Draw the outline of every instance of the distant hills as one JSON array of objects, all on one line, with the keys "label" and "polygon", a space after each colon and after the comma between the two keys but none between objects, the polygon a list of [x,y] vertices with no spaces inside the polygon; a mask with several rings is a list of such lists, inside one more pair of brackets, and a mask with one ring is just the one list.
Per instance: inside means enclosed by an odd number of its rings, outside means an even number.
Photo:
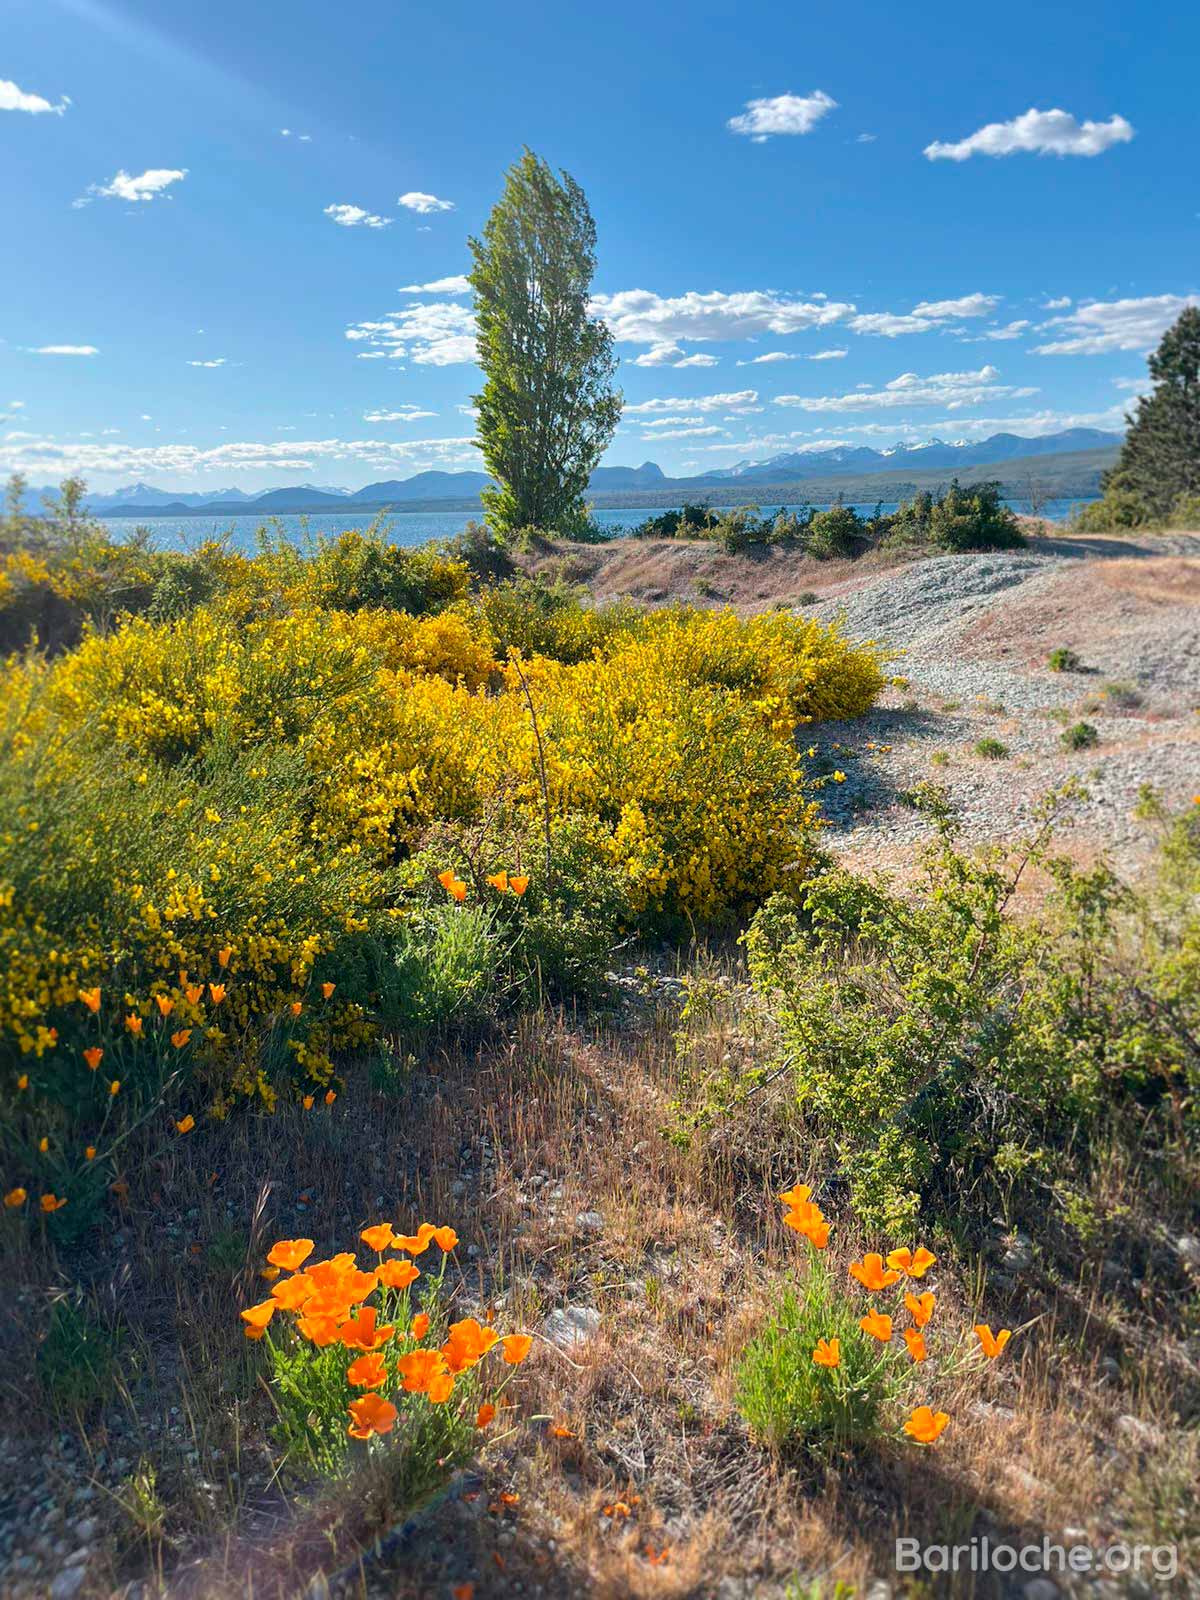
[{"label": "distant hills", "polygon": [[[668,478],[656,463],[598,468],[591,478],[590,492],[599,506],[635,509],[675,503],[686,494],[746,503],[768,487],[771,501],[835,498],[840,492],[848,499],[895,498],[920,486],[930,488],[954,475],[963,479],[996,476],[1020,486],[1020,478],[1035,475],[1060,496],[1095,494],[1100,472],[1114,460],[1122,435],[1086,427],[1033,438],[1000,432],[979,443],[936,439],[879,450],[866,446],[837,446],[826,450],[783,453],[764,460],[744,460],[732,466],[689,477]],[[107,493],[89,493],[87,508],[97,516],[135,518],[336,513],[351,508],[372,513],[393,509],[478,511],[480,492],[490,482],[485,472],[427,470],[406,479],[382,480],[357,490],[302,484],[251,495],[233,487],[207,494],[174,492],[139,483]],[[44,490],[29,490],[27,503],[35,510]],[[986,466],[1004,470],[980,474]]]}]

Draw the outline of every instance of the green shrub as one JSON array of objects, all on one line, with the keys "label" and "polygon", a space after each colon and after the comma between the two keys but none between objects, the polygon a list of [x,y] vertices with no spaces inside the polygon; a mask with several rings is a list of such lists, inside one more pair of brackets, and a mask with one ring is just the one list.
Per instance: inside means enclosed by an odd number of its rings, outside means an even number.
[{"label": "green shrub", "polygon": [[1099,500],[1091,502],[1076,509],[1071,520],[1072,531],[1085,534],[1129,530],[1146,526],[1152,521],[1152,515],[1136,494],[1124,488],[1110,487]]},{"label": "green shrub", "polygon": [[1057,672],[1077,672],[1081,670],[1082,664],[1080,658],[1074,650],[1068,647],[1057,647],[1052,650],[1047,658],[1047,666],[1049,670]]},{"label": "green shrub", "polygon": [[815,512],[809,521],[805,541],[806,553],[818,560],[847,559],[858,553],[865,536],[864,524],[853,507],[833,506],[824,510]]},{"label": "green shrub", "polygon": [[1069,750],[1082,750],[1094,747],[1099,743],[1100,735],[1095,726],[1086,722],[1079,721],[1066,728],[1061,735],[1061,741]]},{"label": "green shrub", "polygon": [[928,536],[931,545],[949,552],[1020,548],[1026,543],[1014,513],[1001,502],[999,483],[981,483],[964,490],[954,483],[943,498],[933,503],[929,513]]},{"label": "green shrub", "polygon": [[980,739],[975,746],[975,753],[983,759],[992,760],[1007,759],[1010,749],[999,740],[989,736]]},{"label": "green shrub", "polygon": [[39,1381],[51,1402],[70,1412],[80,1412],[111,1397],[114,1377],[118,1369],[119,1343],[115,1331],[77,1299],[63,1298],[53,1302],[46,1332],[37,1349],[36,1368]]},{"label": "green shrub", "polygon": [[[856,1207],[865,1220],[892,1227],[909,1226],[922,1204],[955,1212],[962,1192],[979,1187],[981,1216],[992,1203],[1029,1215],[1064,1206],[1074,1178],[1086,1170],[1096,1131],[1136,1103],[1143,1106],[1140,1139],[1150,1138],[1145,1108],[1187,1102],[1200,1086],[1200,898],[1200,806],[1167,831],[1156,881],[1136,894],[1102,864],[1083,871],[1050,855],[1050,811],[1035,834],[1010,855],[995,848],[970,857],[957,848],[955,825],[934,793],[923,800],[938,829],[910,891],[836,867],[809,880],[794,903],[776,896],[756,915],[744,937],[752,980],[779,1029],[781,1056],[794,1075],[798,1115],[836,1149]],[[1007,913],[1018,875],[1031,859],[1040,863],[1056,887],[1039,915],[1017,919]]]},{"label": "green shrub", "polygon": [[[862,1331],[859,1324],[863,1308],[840,1291],[823,1259],[814,1260],[799,1287],[785,1292],[740,1360],[736,1374],[735,1403],[756,1439],[778,1454],[835,1452],[880,1441],[887,1430],[885,1414],[902,1392],[907,1374],[893,1352]],[[840,1365],[832,1371],[814,1364],[812,1354],[821,1338],[840,1341]]]}]

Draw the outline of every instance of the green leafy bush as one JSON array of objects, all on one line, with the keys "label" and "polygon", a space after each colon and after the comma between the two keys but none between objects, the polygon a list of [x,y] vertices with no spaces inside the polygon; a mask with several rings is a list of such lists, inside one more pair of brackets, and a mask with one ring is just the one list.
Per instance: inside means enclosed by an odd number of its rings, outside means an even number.
[{"label": "green leafy bush", "polygon": [[[1086,1171],[1096,1130],[1131,1104],[1193,1106],[1200,1065],[1200,806],[1167,831],[1157,880],[1143,892],[1129,889],[1102,863],[1085,871],[1049,854],[1053,816],[1049,804],[1038,831],[1011,855],[995,849],[970,857],[957,847],[955,825],[936,794],[924,795],[938,830],[910,891],[836,867],[809,880],[795,901],[775,897],[756,915],[744,937],[754,987],[771,1011],[795,1083],[798,1114],[836,1149],[857,1208],[867,1221],[907,1227],[922,1206],[958,1211],[960,1193],[976,1188],[999,1205],[1040,1215],[1063,1205],[1074,1175]],[[1041,864],[1056,887],[1035,918],[1008,914],[1015,883],[1031,860]]]},{"label": "green leafy bush", "polygon": [[988,736],[980,739],[975,746],[975,753],[983,759],[992,760],[998,760],[1007,759],[1010,749],[999,740],[993,737]]},{"label": "green leafy bush", "polygon": [[1066,728],[1061,735],[1061,741],[1068,749],[1077,750],[1092,748],[1099,743],[1099,733],[1095,726],[1086,722],[1079,721]]},{"label": "green leafy bush", "polygon": [[1047,666],[1049,670],[1057,672],[1076,672],[1081,670],[1081,660],[1075,651],[1068,647],[1057,647],[1052,650],[1047,658]]}]

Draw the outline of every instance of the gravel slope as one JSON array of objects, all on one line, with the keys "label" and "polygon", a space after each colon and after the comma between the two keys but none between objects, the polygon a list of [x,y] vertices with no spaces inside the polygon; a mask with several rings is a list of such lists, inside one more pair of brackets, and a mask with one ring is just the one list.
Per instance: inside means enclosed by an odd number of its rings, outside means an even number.
[{"label": "gravel slope", "polygon": [[[1072,775],[1082,779],[1088,792],[1063,843],[1083,860],[1105,849],[1124,870],[1138,870],[1153,842],[1153,830],[1134,815],[1140,789],[1150,783],[1171,806],[1184,807],[1200,787],[1200,542],[1175,543],[1173,553],[1118,560],[1087,559],[1038,551],[925,559],[909,567],[844,582],[804,614],[841,618],[849,637],[881,643],[908,686],[887,691],[876,711],[860,722],[821,726],[817,743],[821,764],[845,773],[845,782],[827,784],[821,799],[832,824],[826,842],[839,854],[863,864],[905,865],[929,827],[900,797],[917,783],[928,779],[946,786],[963,817],[968,837],[981,842],[1018,836],[1040,795]],[[1071,751],[1062,742],[1064,727],[1083,720],[1100,736],[1094,748]],[[1082,671],[1051,672],[1045,664],[1050,651],[1062,645],[1078,653]],[[983,737],[1000,741],[1008,753],[999,759],[984,759],[974,748]]]}]

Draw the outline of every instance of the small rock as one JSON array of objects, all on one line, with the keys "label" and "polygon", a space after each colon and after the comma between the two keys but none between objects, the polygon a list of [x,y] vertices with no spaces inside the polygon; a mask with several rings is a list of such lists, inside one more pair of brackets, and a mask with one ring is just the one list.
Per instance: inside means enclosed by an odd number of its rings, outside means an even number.
[{"label": "small rock", "polygon": [[86,1579],[86,1572],[83,1566],[74,1566],[63,1571],[52,1582],[49,1591],[49,1600],[72,1600],[82,1587]]},{"label": "small rock", "polygon": [[1122,1376],[1120,1364],[1115,1358],[1108,1356],[1103,1358],[1099,1364],[1099,1372],[1102,1379],[1107,1382],[1119,1382]]},{"label": "small rock", "polygon": [[88,1516],[75,1525],[75,1536],[81,1543],[85,1544],[95,1539],[98,1531],[98,1523],[96,1519]]},{"label": "small rock", "polygon": [[864,1600],[892,1600],[893,1591],[891,1585],[888,1581],[880,1579],[872,1582],[865,1593]]},{"label": "small rock", "polygon": [[553,1310],[543,1322],[543,1331],[547,1339],[561,1349],[570,1349],[588,1340],[599,1330],[601,1319],[600,1312],[593,1308],[581,1306],[571,1306]]},{"label": "small rock", "polygon": [[1155,1425],[1130,1414],[1124,1414],[1117,1419],[1117,1433],[1127,1445],[1145,1451],[1160,1448],[1164,1442],[1163,1432]]},{"label": "small rock", "polygon": [[578,1214],[575,1220],[577,1229],[582,1232],[588,1234],[600,1234],[604,1228],[604,1220],[602,1215],[595,1211],[585,1211]]},{"label": "small rock", "polygon": [[1032,1241],[1025,1235],[1017,1231],[1012,1237],[1004,1250],[1000,1260],[1001,1269],[1011,1273],[1018,1273],[1028,1270],[1033,1264],[1034,1257]]},{"label": "small rock", "polygon": [[1195,1236],[1184,1234],[1173,1240],[1174,1248],[1186,1265],[1200,1272],[1200,1239]]},{"label": "small rock", "polygon": [[982,1419],[1008,1422],[1014,1420],[1015,1412],[1011,1409],[1000,1404],[984,1400],[976,1400],[969,1408],[970,1414]]}]

